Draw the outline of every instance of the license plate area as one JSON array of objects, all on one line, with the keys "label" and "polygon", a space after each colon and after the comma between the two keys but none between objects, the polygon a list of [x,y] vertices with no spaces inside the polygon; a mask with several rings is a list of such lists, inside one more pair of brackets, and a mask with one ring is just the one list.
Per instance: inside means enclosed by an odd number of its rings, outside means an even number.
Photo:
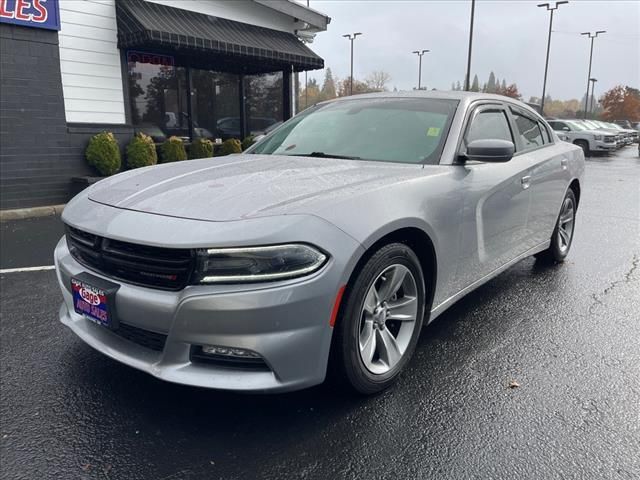
[{"label": "license plate area", "polygon": [[111,329],[117,329],[119,325],[118,318],[116,312],[115,298],[119,285],[84,272],[71,278],[71,290],[73,299],[73,303],[75,312],[83,316],[89,320],[102,326]]}]

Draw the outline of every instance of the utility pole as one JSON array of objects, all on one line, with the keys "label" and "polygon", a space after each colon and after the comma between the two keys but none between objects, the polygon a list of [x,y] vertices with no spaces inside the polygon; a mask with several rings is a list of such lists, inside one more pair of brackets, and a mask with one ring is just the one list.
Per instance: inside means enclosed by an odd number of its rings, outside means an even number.
[{"label": "utility pole", "polygon": [[552,30],[553,19],[554,11],[558,9],[559,5],[569,3],[568,0],[558,1],[553,5],[549,3],[538,4],[537,7],[546,7],[547,10],[550,11],[550,18],[548,36],[548,40],[545,66],[544,75],[542,96],[541,101],[541,108],[540,112],[544,117],[544,107],[546,92],[546,88],[548,68],[549,61]]},{"label": "utility pole", "polygon": [[472,48],[473,32],[474,18],[475,4],[475,0],[471,0],[471,7],[470,26],[469,39],[468,50],[467,69],[465,78],[465,82],[464,91],[470,91],[470,74],[471,66]]},{"label": "utility pole", "polygon": [[594,90],[595,84],[597,81],[597,79],[595,78],[590,78],[589,80],[591,83],[591,104],[590,113],[594,114]]},{"label": "utility pole", "polygon": [[417,54],[419,58],[419,62],[418,83],[418,90],[421,90],[421,81],[422,61],[422,56],[426,53],[430,52],[430,50],[417,50],[419,51],[414,51],[411,53]]},{"label": "utility pole", "polygon": [[362,35],[361,31],[356,33],[343,35],[343,37],[347,38],[350,40],[351,44],[351,58],[350,65],[351,63],[350,70],[350,95],[353,95],[353,63],[354,41],[357,36]]},{"label": "utility pole", "polygon": [[586,120],[588,106],[589,94],[589,90],[591,75],[592,62],[594,39],[600,34],[606,33],[606,31],[598,31],[594,32],[584,32],[580,34],[588,36],[591,40],[590,54],[589,61],[589,66],[587,80],[587,85],[585,102],[584,109],[584,117]]}]

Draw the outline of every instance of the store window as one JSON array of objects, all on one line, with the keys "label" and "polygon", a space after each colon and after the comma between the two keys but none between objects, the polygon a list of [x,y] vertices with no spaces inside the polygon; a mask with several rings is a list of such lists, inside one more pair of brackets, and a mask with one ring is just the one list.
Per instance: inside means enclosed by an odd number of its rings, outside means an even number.
[{"label": "store window", "polygon": [[149,135],[157,142],[161,142],[170,136],[177,136],[186,139],[190,137],[189,126],[187,77],[185,68],[176,66],[173,57],[168,56],[131,51],[127,53],[129,90],[132,122],[137,131],[141,131]]},{"label": "store window", "polygon": [[202,137],[211,139],[220,138],[224,140],[231,138],[241,139],[240,101],[239,94],[239,75],[196,69],[191,69],[191,89],[193,124],[193,134],[194,138]]},{"label": "store window", "polygon": [[270,130],[281,124],[284,118],[283,113],[283,72],[274,72],[274,73],[246,76],[246,101],[247,123],[248,132],[252,135],[260,134]]}]

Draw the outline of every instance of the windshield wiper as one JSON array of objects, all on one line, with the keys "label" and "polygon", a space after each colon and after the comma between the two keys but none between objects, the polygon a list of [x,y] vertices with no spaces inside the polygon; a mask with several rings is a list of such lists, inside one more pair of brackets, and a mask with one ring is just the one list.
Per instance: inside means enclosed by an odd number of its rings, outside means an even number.
[{"label": "windshield wiper", "polygon": [[295,153],[293,154],[289,154],[287,155],[294,156],[308,157],[325,158],[345,159],[354,160],[360,160],[362,157],[352,156],[348,156],[333,154],[329,154],[322,152],[310,152],[312,153],[300,154]]}]

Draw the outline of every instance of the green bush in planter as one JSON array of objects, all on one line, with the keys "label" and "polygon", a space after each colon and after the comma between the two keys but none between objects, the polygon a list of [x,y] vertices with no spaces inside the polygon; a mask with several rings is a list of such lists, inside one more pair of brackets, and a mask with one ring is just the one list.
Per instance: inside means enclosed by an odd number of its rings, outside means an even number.
[{"label": "green bush in planter", "polygon": [[86,158],[89,164],[93,167],[103,176],[107,176],[112,175],[118,172],[121,166],[121,157],[118,143],[112,132],[104,132],[94,135],[90,140],[85,152]]},{"label": "green bush in planter", "polygon": [[161,160],[163,163],[179,161],[186,160],[187,158],[186,150],[183,141],[179,137],[173,136],[165,141],[161,146]]},{"label": "green bush in planter", "polygon": [[193,141],[190,147],[190,159],[208,158],[213,157],[213,151],[214,145],[212,141],[208,139],[202,138],[198,138]]},{"label": "green bush in planter", "polygon": [[130,169],[138,168],[157,164],[158,160],[154,141],[151,137],[140,132],[135,135],[126,148],[127,160],[127,164]]},{"label": "green bush in planter", "polygon": [[242,153],[242,145],[239,139],[229,139],[224,141],[220,149],[219,154],[221,156],[227,155],[235,153]]},{"label": "green bush in planter", "polygon": [[243,152],[255,143],[254,137],[252,136],[249,136],[245,137],[241,144],[242,150]]}]

